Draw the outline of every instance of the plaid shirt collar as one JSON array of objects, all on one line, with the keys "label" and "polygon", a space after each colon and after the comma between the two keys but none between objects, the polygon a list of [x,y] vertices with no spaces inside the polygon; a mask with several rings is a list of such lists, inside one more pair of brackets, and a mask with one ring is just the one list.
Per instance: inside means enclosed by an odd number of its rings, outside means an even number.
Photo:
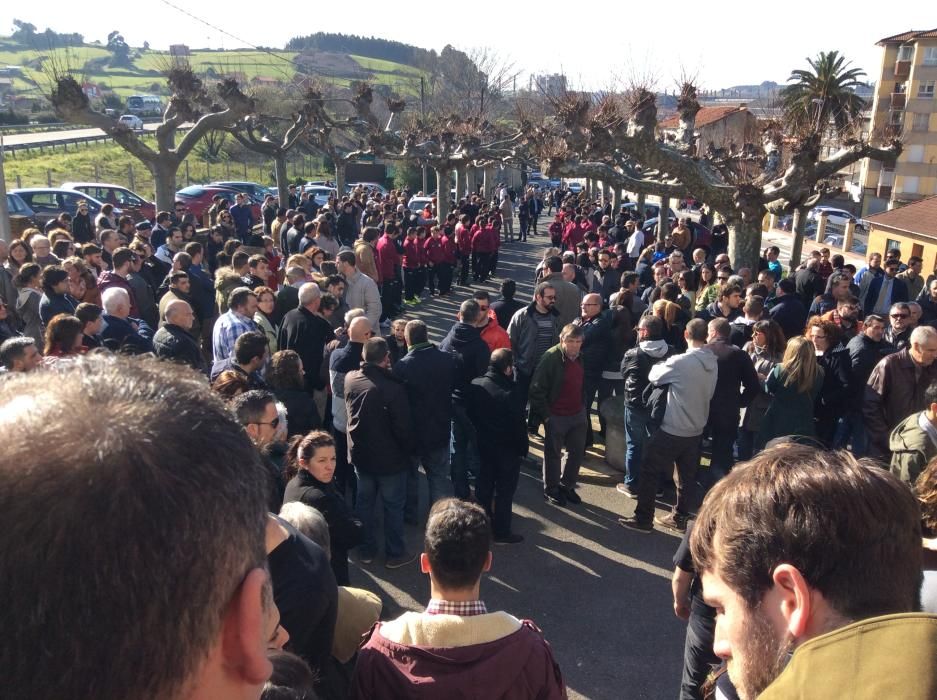
[{"label": "plaid shirt collar", "polygon": [[462,616],[471,616],[487,614],[487,609],[484,602],[479,600],[471,601],[463,601],[459,602],[436,599],[431,599],[426,609],[426,614],[440,614]]}]

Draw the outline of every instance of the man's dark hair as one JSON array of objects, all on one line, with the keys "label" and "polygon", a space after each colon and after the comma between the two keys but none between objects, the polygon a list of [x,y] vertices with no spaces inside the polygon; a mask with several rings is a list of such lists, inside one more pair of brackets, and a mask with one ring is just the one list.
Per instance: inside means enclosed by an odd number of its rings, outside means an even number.
[{"label": "man's dark hair", "polygon": [[268,343],[265,333],[258,331],[248,331],[237,338],[234,345],[234,358],[238,365],[248,365],[253,359],[262,357],[268,348]]},{"label": "man's dark hair", "polygon": [[81,321],[82,326],[95,321],[103,315],[103,308],[95,304],[84,302],[79,304],[78,305],[74,315]]},{"label": "man's dark hair", "polygon": [[550,282],[540,282],[535,289],[535,297],[543,297],[547,289],[554,289],[555,291],[555,286]]},{"label": "man's dark hair", "polygon": [[489,519],[481,506],[455,498],[447,498],[436,502],[431,509],[428,518],[424,540],[424,550],[428,557],[434,580],[444,589],[457,590],[472,587],[479,580],[490,550],[491,534]]},{"label": "man's dark hair", "polygon": [[709,329],[719,338],[724,339],[728,339],[731,334],[731,324],[724,318],[716,318],[709,322]]},{"label": "man's dark hair", "polygon": [[508,301],[513,300],[516,292],[516,282],[513,280],[508,278],[503,280],[500,287],[500,293],[503,299]]},{"label": "man's dark hair", "polygon": [[503,374],[506,369],[514,365],[514,359],[513,352],[507,348],[498,348],[491,354],[490,361],[490,367],[500,374]]},{"label": "man's dark hair", "polygon": [[908,258],[907,264],[909,267],[915,264],[924,262],[920,256],[913,255]]},{"label": "man's dark hair", "polygon": [[232,268],[236,270],[239,269],[249,262],[250,256],[245,251],[239,250],[232,255],[232,262],[231,264]]},{"label": "man's dark hair", "polygon": [[490,295],[488,291],[484,290],[477,290],[473,293],[472,298],[477,301],[481,301],[482,300],[490,302]]},{"label": "man's dark hair", "polygon": [[887,326],[887,319],[881,315],[875,314],[868,314],[865,319],[865,325],[867,326],[872,323],[879,323]]},{"label": "man's dark hair", "polygon": [[156,216],[156,224],[161,225],[167,222],[171,219],[171,214],[167,211],[159,211]]},{"label": "man's dark hair", "polygon": [[337,274],[335,275],[330,275],[326,280],[326,287],[330,287],[339,284],[345,285],[346,283],[345,278],[342,276]]},{"label": "man's dark hair", "polygon": [[171,272],[169,276],[169,280],[171,285],[177,284],[181,280],[190,278],[187,272],[180,270]]},{"label": "man's dark hair", "polygon": [[12,369],[16,361],[22,359],[28,346],[32,345],[36,345],[35,341],[32,337],[26,336],[19,336],[7,339],[0,346],[0,363],[9,370]]},{"label": "man's dark hair", "polygon": [[737,293],[741,295],[742,293],[742,289],[739,285],[726,283],[720,290],[719,297],[721,299],[727,299],[733,294]]},{"label": "man's dark hair", "polygon": [[235,396],[230,402],[229,407],[236,417],[238,422],[243,426],[262,420],[267,406],[276,402],[273,394],[264,390],[254,389]]},{"label": "man's dark hair", "polygon": [[681,293],[678,285],[672,282],[666,282],[660,286],[660,298],[664,299],[671,302],[677,302],[678,299]]},{"label": "man's dark hair", "polygon": [[137,254],[127,247],[121,247],[116,249],[112,255],[112,263],[115,270],[122,267],[126,264],[131,263]]},{"label": "man's dark hair", "polygon": [[264,255],[256,254],[249,257],[248,262],[250,268],[255,269],[259,264],[264,263],[268,263],[267,259]]},{"label": "man's dark hair", "polygon": [[[58,365],[54,373],[17,374],[0,384],[0,408],[28,401],[29,410],[0,410],[0,424],[5,435],[30,435],[30,440],[9,440],[0,455],[0,500],[3,504],[0,543],[4,559],[0,596],[17,604],[7,606],[4,623],[17,634],[5,635],[0,657],[5,685],[24,698],[68,697],[76,700],[176,697],[191,680],[219,637],[225,613],[248,571],[265,566],[266,473],[245,431],[198,376],[154,360],[97,355]],[[95,521],[95,536],[81,536],[76,527]],[[88,439],[87,418],[95,415],[95,439]],[[172,445],[171,452],[152,448],[156,445]],[[50,629],[67,630],[67,634],[49,634]]]},{"label": "man's dark hair", "polygon": [[836,613],[850,621],[918,610],[922,572],[922,555],[919,505],[910,488],[873,461],[857,460],[845,450],[829,451],[788,442],[764,450],[747,463],[736,467],[713,487],[703,503],[691,537],[692,559],[699,572],[715,572],[754,609],[773,585],[773,570],[782,563],[794,565],[811,587],[819,590]]},{"label": "man's dark hair", "polygon": [[383,361],[389,354],[389,348],[385,339],[380,337],[372,337],[366,341],[362,350],[362,357],[364,362],[373,364],[377,364]]},{"label": "man's dark hair", "polygon": [[336,296],[327,292],[323,292],[320,297],[319,311],[321,312],[333,310],[337,309],[339,305],[339,301]]},{"label": "man's dark hair", "polygon": [[639,280],[639,274],[632,272],[628,272],[622,276],[620,284],[622,289],[626,289],[630,287],[637,281]]},{"label": "man's dark hair", "polygon": [[795,282],[790,278],[782,278],[778,283],[778,289],[784,292],[785,295],[794,294],[796,290]]},{"label": "man's dark hair", "polygon": [[356,266],[356,257],[354,252],[345,250],[338,253],[336,260],[337,262],[341,262],[349,265]]},{"label": "man's dark hair", "polygon": [[660,317],[653,315],[647,315],[642,317],[639,323],[639,327],[644,327],[647,331],[647,340],[658,340],[662,339],[664,331],[664,322]]},{"label": "man's dark hair", "polygon": [[764,310],[764,296],[750,294],[747,297],[743,309],[746,314],[759,317],[760,318]]},{"label": "man's dark hair", "polygon": [[563,265],[563,261],[561,257],[557,256],[552,256],[547,259],[546,264],[547,269],[552,273],[561,272]]},{"label": "man's dark hair", "polygon": [[44,292],[48,295],[54,294],[54,287],[64,281],[68,279],[68,273],[61,267],[57,265],[52,265],[43,269],[41,273],[41,285]]},{"label": "man's dark hair", "polygon": [[428,330],[426,324],[420,320],[412,320],[406,323],[404,334],[405,339],[408,346],[413,346],[428,342]]},{"label": "man's dark hair", "polygon": [[256,296],[250,288],[246,287],[238,287],[231,291],[228,300],[229,308],[234,309],[245,306],[250,296]]},{"label": "man's dark hair", "polygon": [[887,250],[886,254],[886,258],[891,259],[900,260],[901,253],[900,248],[894,247]]},{"label": "man's dark hair", "polygon": [[924,401],[925,407],[929,408],[932,404],[937,403],[937,382],[931,382],[925,390],[924,395]]},{"label": "man's dark hair", "polygon": [[707,338],[708,332],[707,324],[703,319],[695,318],[688,322],[686,329],[690,340],[697,342],[705,342]]},{"label": "man's dark hair", "polygon": [[380,237],[380,231],[378,228],[369,226],[364,229],[361,236],[366,243],[370,243]]}]

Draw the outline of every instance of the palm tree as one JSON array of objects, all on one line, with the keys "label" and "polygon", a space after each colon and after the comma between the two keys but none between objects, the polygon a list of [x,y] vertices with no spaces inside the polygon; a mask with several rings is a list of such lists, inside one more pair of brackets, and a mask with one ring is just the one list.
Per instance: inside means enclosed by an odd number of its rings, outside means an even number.
[{"label": "palm tree", "polygon": [[866,102],[856,94],[855,89],[863,85],[860,79],[867,74],[859,68],[850,68],[850,63],[835,50],[828,52],[820,52],[816,59],[806,58],[811,70],[793,70],[788,80],[790,84],[781,89],[780,94],[786,121],[794,133],[806,136],[818,136],[831,120],[840,133],[856,122]]}]

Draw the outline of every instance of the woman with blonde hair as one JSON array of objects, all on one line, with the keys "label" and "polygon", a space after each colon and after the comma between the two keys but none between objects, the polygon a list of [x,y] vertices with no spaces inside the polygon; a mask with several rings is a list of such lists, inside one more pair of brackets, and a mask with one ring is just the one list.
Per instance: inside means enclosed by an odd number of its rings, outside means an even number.
[{"label": "woman with blonde hair", "polygon": [[796,335],[788,341],[782,362],[771,370],[765,383],[765,390],[771,400],[760,426],[755,444],[755,452],[761,449],[772,439],[783,436],[815,437],[814,416],[814,404],[823,383],[823,369],[818,365],[814,345],[809,339]]},{"label": "woman with blonde hair", "polygon": [[661,319],[664,323],[665,328],[664,333],[664,339],[668,344],[673,346],[679,350],[687,348],[683,333],[684,328],[677,322],[680,317],[682,309],[678,303],[672,302],[665,299],[659,299],[652,304],[651,313]]}]

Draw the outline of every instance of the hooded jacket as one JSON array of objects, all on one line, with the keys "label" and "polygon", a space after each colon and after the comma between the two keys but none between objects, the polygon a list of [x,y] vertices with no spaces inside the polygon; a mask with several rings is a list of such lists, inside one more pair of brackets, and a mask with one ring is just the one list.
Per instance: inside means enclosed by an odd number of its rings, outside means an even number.
[{"label": "hooded jacket", "polygon": [[365,474],[376,476],[387,476],[397,474],[409,468],[413,443],[413,434],[409,403],[403,382],[381,366],[365,362],[359,370],[349,371],[344,378],[344,396],[347,412],[348,461]]},{"label": "hooded jacket", "polygon": [[356,260],[356,267],[359,272],[368,276],[376,283],[381,283],[381,278],[375,257],[375,251],[371,244],[362,239],[355,240],[354,249]]},{"label": "hooded jacket", "polygon": [[455,356],[439,349],[429,342],[411,347],[405,356],[398,361],[394,368],[394,374],[404,381],[409,399],[412,416],[419,416],[420,427],[416,434],[417,447],[424,454],[449,445],[452,410],[452,388],[456,378],[457,364]]},{"label": "hooded jacket", "polygon": [[933,457],[937,456],[937,446],[925,429],[921,427],[921,420],[925,421],[929,420],[924,412],[915,412],[906,418],[893,429],[890,435],[889,446],[892,453],[890,468],[892,473],[906,483],[913,485],[919,475]]},{"label": "hooded jacket", "polygon": [[480,329],[480,335],[492,353],[497,349],[502,348],[511,349],[511,341],[505,329],[501,327],[495,312],[489,309],[488,314],[488,323]]},{"label": "hooded jacket", "polygon": [[718,371],[716,386],[710,405],[709,426],[731,430],[738,426],[741,408],[748,406],[761,391],[761,386],[753,363],[748,353],[726,341],[715,341],[705,347],[716,355]]},{"label": "hooded jacket", "polygon": [[710,410],[710,403],[715,391],[718,374],[718,364],[716,355],[708,348],[696,348],[679,355],[672,356],[652,367],[648,376],[649,382],[656,386],[669,385],[669,392],[665,414],[660,428],[668,434],[679,437],[693,437],[702,434],[707,422]]},{"label": "hooded jacket", "polygon": [[490,358],[490,351],[481,336],[478,328],[459,321],[450,330],[446,337],[439,346],[440,350],[457,355],[457,369],[456,380],[453,386],[453,398],[460,401],[464,399],[466,390],[471,381],[486,372]]},{"label": "hooded jacket", "polygon": [[567,697],[562,675],[541,632],[531,622],[523,622],[504,612],[498,612],[466,617],[407,612],[396,620],[377,624],[372,628],[369,638],[359,651],[350,696],[354,700],[445,698],[449,700],[555,700]]},{"label": "hooded jacket", "polygon": [[[536,350],[538,330],[538,325],[533,315],[536,313],[536,303],[532,302],[527,306],[515,312],[511,319],[507,329],[515,359],[515,371],[530,376],[536,368],[536,360],[540,358],[533,357]],[[553,322],[553,334],[550,344],[550,348],[559,341],[559,334],[562,327],[560,323],[559,313],[555,308],[551,308],[549,312]]]},{"label": "hooded jacket", "polygon": [[770,686],[759,696],[759,700],[825,700],[829,698],[848,698],[852,700],[879,700],[883,698],[900,698],[904,700],[932,700],[937,694],[937,615],[907,613],[881,616],[860,621],[808,641],[798,647],[786,668]]}]

